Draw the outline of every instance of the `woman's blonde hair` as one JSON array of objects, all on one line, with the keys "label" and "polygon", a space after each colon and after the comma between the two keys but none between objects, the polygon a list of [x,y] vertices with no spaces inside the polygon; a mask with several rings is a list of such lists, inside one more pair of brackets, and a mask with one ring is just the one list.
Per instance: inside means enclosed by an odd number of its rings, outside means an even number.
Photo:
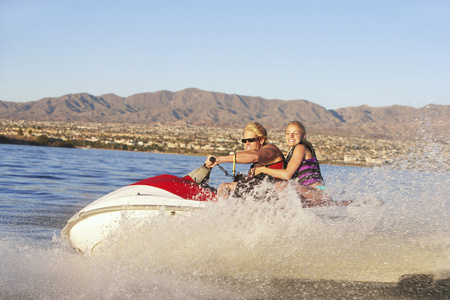
[{"label": "woman's blonde hair", "polygon": [[250,131],[254,133],[259,139],[264,139],[264,144],[266,144],[268,140],[267,136],[267,132],[265,128],[259,123],[255,122],[250,122],[245,126],[244,131]]}]

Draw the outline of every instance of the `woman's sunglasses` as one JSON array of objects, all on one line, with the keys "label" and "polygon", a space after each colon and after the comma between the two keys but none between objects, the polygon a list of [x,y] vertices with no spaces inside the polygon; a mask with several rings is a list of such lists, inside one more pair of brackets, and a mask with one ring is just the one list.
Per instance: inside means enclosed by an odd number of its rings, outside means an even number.
[{"label": "woman's sunglasses", "polygon": [[260,140],[259,139],[257,136],[256,138],[252,138],[244,139],[241,140],[244,144],[248,142],[250,143],[253,142]]}]

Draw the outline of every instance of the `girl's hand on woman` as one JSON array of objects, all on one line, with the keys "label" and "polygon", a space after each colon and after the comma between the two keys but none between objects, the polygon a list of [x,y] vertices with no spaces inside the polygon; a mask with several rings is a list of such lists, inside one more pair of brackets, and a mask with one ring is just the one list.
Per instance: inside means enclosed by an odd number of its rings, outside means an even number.
[{"label": "girl's hand on woman", "polygon": [[253,172],[253,174],[252,172],[253,177],[261,173],[262,173],[262,171],[264,167],[260,166],[255,166],[257,167],[252,168]]}]

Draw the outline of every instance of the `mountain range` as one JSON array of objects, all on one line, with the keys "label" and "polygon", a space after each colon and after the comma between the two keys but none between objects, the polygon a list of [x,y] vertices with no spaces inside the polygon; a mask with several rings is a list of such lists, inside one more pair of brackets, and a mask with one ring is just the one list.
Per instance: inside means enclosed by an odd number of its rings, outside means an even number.
[{"label": "mountain range", "polygon": [[207,91],[194,88],[189,88],[178,92],[162,91],[134,94],[128,97],[122,97],[112,94],[96,96],[86,93],[79,93],[21,103],[17,102],[0,101],[0,119],[42,121],[90,122],[103,123],[151,123],[207,125],[212,126],[228,126],[241,128],[250,121],[256,121],[269,128],[284,128],[289,121],[298,120],[304,123],[308,133],[345,136],[402,139],[416,139],[417,137],[445,141],[449,141],[450,113],[450,105],[438,105],[432,104],[419,108],[396,105],[381,107],[371,107],[366,105],[328,110],[322,106],[307,100],[280,100]]}]

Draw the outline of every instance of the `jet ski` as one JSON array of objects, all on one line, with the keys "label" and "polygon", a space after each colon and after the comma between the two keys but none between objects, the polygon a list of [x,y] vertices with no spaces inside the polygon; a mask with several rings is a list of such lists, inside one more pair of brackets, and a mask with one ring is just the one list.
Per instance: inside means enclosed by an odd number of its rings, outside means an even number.
[{"label": "jet ski", "polygon": [[92,254],[105,238],[118,227],[126,212],[126,218],[134,220],[143,220],[161,215],[189,215],[194,210],[205,208],[205,202],[216,200],[216,190],[204,183],[209,179],[210,170],[204,165],[185,176],[181,177],[165,174],[145,179],[118,189],[96,200],[82,209],[69,219],[67,225],[61,230],[61,235],[68,240],[72,247],[82,254]]},{"label": "jet ski", "polygon": [[[217,197],[217,191],[207,184],[211,170],[204,165],[182,177],[166,174],[148,178],[118,189],[96,200],[82,209],[69,219],[67,225],[61,230],[61,235],[68,240],[72,247],[81,253],[91,255],[108,236],[115,231],[125,217],[133,222],[163,215],[171,216],[184,215],[190,215],[194,210],[205,209],[207,202],[215,202]],[[237,177],[235,172],[233,167],[233,177]],[[328,204],[321,203],[320,206],[328,206]],[[329,205],[337,205],[331,201]],[[310,207],[315,205],[304,205]],[[340,205],[348,205],[344,203]]]}]

